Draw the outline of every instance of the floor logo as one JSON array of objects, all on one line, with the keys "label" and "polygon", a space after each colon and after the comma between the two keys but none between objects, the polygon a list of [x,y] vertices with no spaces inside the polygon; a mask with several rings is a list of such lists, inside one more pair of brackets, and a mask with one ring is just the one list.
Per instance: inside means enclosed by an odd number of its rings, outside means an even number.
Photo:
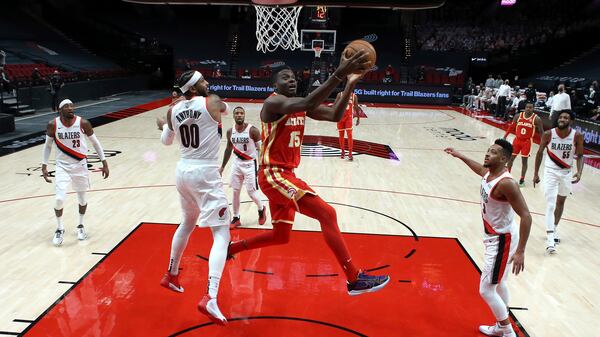
[{"label": "floor logo", "polygon": [[[336,137],[325,136],[305,135],[303,139],[303,143],[301,149],[301,155],[308,157],[337,157],[341,156],[341,150],[339,146],[339,139]],[[353,155],[364,154],[386,159],[398,161],[398,157],[388,145],[375,143],[354,139],[353,150]]]},{"label": "floor logo", "polygon": [[447,138],[445,139],[454,138],[463,141],[475,141],[479,139],[483,139],[486,137],[476,136],[472,136],[460,130],[455,128],[437,127],[425,127],[425,129],[431,133],[437,138]]}]

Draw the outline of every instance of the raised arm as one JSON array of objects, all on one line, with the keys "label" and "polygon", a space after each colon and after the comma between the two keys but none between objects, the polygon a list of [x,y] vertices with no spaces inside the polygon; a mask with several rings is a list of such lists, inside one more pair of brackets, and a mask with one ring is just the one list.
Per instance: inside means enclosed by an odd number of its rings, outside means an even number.
[{"label": "raised arm", "polygon": [[[361,50],[348,59],[342,54],[340,64],[334,73],[319,87],[313,91],[306,97],[283,97],[280,95],[271,96],[265,100],[261,114],[261,120],[267,122],[271,122],[279,119],[281,115],[304,111],[309,111],[318,107],[330,94],[341,81],[349,74],[359,69],[366,69],[368,65],[367,55],[366,52]],[[284,82],[293,81],[293,73],[291,71],[281,73],[282,78],[278,79]]]},{"label": "raised arm", "polygon": [[546,148],[549,143],[551,139],[551,132],[550,130],[543,132],[538,150],[536,154],[534,170],[533,185],[534,189],[536,184],[540,182],[539,173],[539,168],[540,168],[543,156],[544,149]]},{"label": "raised arm", "polygon": [[209,112],[211,116],[216,122],[221,123],[221,115],[226,112],[228,107],[226,103],[217,95],[211,93],[206,99],[206,107]]},{"label": "raised arm", "polygon": [[104,151],[99,141],[94,133],[91,123],[86,119],[82,118],[81,125],[84,132],[92,144],[101,161],[103,166],[101,170],[102,170],[102,174],[104,179],[108,178],[109,174],[109,169],[108,164],[105,157]]},{"label": "raised arm", "polygon": [[513,262],[513,274],[518,275],[524,268],[524,256],[526,244],[529,236],[532,222],[532,218],[528,209],[528,207],[516,182],[512,179],[504,179],[500,181],[496,190],[501,196],[508,201],[513,209],[520,218],[519,236],[519,240],[517,248],[509,263]]},{"label": "raised arm", "polygon": [[573,175],[573,179],[572,183],[574,183],[574,184],[579,182],[581,178],[584,165],[584,158],[583,154],[584,150],[584,142],[582,133],[576,132],[575,137],[575,153],[577,156],[576,164],[577,166],[577,172]]},{"label": "raised arm", "polygon": [[471,170],[477,174],[482,177],[487,173],[487,169],[481,164],[467,157],[461,153],[457,151],[452,148],[446,148],[444,151],[452,156],[462,160]]},{"label": "raised arm", "polygon": [[221,175],[229,160],[232,152],[233,146],[232,142],[231,141],[232,128],[229,128],[226,133],[227,141],[227,143],[221,167],[220,167],[219,171]]},{"label": "raised arm", "polygon": [[348,76],[348,80],[344,90],[334,104],[332,108],[324,105],[320,105],[314,109],[307,112],[307,116],[313,119],[317,120],[321,120],[337,122],[343,117],[346,106],[347,107],[351,94],[352,94],[357,83],[364,74],[352,74]]}]

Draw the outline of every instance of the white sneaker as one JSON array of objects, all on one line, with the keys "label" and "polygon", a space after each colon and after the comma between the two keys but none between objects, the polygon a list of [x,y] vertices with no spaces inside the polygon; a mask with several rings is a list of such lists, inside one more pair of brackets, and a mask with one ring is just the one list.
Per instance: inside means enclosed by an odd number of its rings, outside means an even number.
[{"label": "white sneaker", "polygon": [[84,226],[81,223],[78,227],[77,225],[77,234],[78,240],[85,240],[87,238],[87,234],[86,234]]},{"label": "white sneaker", "polygon": [[546,254],[551,255],[557,254],[556,253],[556,248],[554,242],[550,243],[548,241],[546,249]]},{"label": "white sneaker", "polygon": [[54,236],[52,241],[55,246],[59,246],[63,243],[64,235],[64,229],[62,230],[57,229],[55,232]]},{"label": "white sneaker", "polygon": [[488,336],[511,337],[516,337],[516,334],[510,325],[504,328],[500,327],[499,323],[494,324],[496,325],[490,326],[485,325],[479,326],[479,331],[484,334]]}]

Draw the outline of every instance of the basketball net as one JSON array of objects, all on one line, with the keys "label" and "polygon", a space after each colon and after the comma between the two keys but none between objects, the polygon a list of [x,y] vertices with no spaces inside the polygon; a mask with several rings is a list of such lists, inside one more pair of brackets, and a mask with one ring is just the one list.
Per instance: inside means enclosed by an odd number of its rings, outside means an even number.
[{"label": "basketball net", "polygon": [[257,51],[261,51],[264,53],[275,51],[278,47],[287,50],[293,50],[301,47],[298,34],[297,25],[298,19],[302,6],[268,6],[254,5],[257,13],[256,33],[257,41]]}]

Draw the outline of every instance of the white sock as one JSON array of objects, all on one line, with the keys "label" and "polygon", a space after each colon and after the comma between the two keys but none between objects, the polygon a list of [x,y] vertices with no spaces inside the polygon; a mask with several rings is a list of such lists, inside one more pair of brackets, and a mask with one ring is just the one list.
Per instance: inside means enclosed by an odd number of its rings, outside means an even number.
[{"label": "white sock", "polygon": [[216,298],[218,294],[219,285],[220,281],[220,277],[214,276],[209,276],[208,281],[208,293],[211,298]]},{"label": "white sock", "polygon": [[555,224],[554,229],[554,237],[557,238],[558,238],[557,228],[557,224]]},{"label": "white sock", "polygon": [[57,229],[60,230],[64,230],[63,224],[62,221],[62,216],[58,217],[58,216],[56,217],[57,223]]},{"label": "white sock", "polygon": [[234,217],[238,217],[238,219],[240,215],[239,211],[240,207],[240,198],[241,190],[239,189],[234,189],[233,192],[233,213]]},{"label": "white sock", "polygon": [[178,275],[179,271],[179,267],[182,255],[188,243],[189,238],[191,234],[195,228],[195,222],[189,222],[183,221],[178,227],[172,239],[171,252],[168,271],[172,275]]},{"label": "white sock", "polygon": [[83,221],[85,214],[81,214],[80,212],[79,217],[79,224],[82,225],[85,223]]},{"label": "white sock", "polygon": [[210,227],[213,235],[213,243],[209,257],[209,266],[208,293],[212,298],[216,298],[218,293],[220,279],[226,262],[227,252],[230,239],[230,232],[228,226],[219,226],[215,227]]}]

